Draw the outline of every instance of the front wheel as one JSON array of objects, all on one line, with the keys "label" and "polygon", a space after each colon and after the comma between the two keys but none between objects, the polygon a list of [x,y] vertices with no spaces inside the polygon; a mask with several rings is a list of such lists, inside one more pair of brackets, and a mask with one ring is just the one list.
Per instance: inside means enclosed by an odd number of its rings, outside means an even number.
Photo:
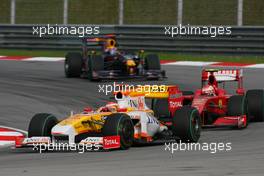
[{"label": "front wheel", "polygon": [[51,114],[45,113],[41,113],[34,115],[31,120],[29,124],[28,131],[28,137],[32,137],[37,136],[35,137],[42,136],[51,137],[51,131],[52,127],[54,127],[58,122],[57,118]]},{"label": "front wheel", "polygon": [[247,101],[246,96],[242,95],[234,95],[229,98],[227,105],[227,115],[230,116],[239,116],[246,115],[246,119],[247,119],[242,126],[242,128],[246,128],[248,125],[250,121],[249,122],[248,111],[248,105]]},{"label": "front wheel", "polygon": [[248,114],[252,121],[259,122],[263,122],[264,120],[264,90],[258,89],[254,89],[256,90],[248,90],[246,94],[246,98],[248,102]]},{"label": "front wheel", "polygon": [[134,137],[134,127],[133,123],[131,119],[128,115],[120,113],[115,113],[117,114],[113,114],[109,115],[105,121],[102,131],[103,135],[106,136],[120,136],[120,148],[123,149],[127,149],[131,147],[133,143]]},{"label": "front wheel", "polygon": [[172,130],[174,135],[180,138],[181,141],[189,143],[190,142],[196,142],[199,140],[201,131],[201,124],[200,117],[199,113],[197,109],[190,106],[183,106],[183,107],[177,110],[176,111],[173,117],[172,124]]}]

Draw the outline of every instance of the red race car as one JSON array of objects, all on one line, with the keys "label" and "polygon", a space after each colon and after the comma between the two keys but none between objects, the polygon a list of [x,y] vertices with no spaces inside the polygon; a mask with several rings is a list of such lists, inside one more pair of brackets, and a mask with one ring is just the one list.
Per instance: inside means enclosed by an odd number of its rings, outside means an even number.
[{"label": "red race car", "polygon": [[[204,69],[202,72],[202,85],[201,89],[196,90],[195,93],[189,92],[183,92],[189,97],[189,101],[183,103],[186,105],[187,104],[197,109],[200,115],[203,128],[204,127],[222,127],[226,126],[230,127],[245,128],[250,121],[257,121],[262,122],[264,119],[264,91],[260,89],[249,90],[245,92],[243,88],[243,73],[242,69]],[[162,118],[168,111],[166,107],[168,106],[166,101],[159,100],[154,102],[153,105],[154,112],[156,112]],[[234,95],[228,94],[224,87],[231,84],[235,90]],[[237,85],[233,84],[235,81]]]}]

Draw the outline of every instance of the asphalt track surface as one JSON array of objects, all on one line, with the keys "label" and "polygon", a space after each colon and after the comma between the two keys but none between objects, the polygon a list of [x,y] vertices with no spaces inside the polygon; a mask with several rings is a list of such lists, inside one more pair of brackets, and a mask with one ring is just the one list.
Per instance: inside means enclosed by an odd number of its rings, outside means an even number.
[{"label": "asphalt track surface", "polygon": [[[52,175],[73,175],[77,176],[82,175],[107,175],[109,176],[142,175],[160,176],[171,175],[259,175],[263,176],[264,171],[264,123],[253,123],[245,130],[232,130],[216,129],[203,131],[200,142],[232,142],[232,151],[219,151],[214,154],[207,151],[176,151],[173,154],[165,150],[164,144],[141,147],[134,147],[126,151],[96,152],[88,152],[81,154],[74,152],[62,152],[46,153],[40,154],[29,149],[25,150],[20,150],[0,149],[0,176],[17,175],[21,176]],[[98,84],[113,84],[109,81],[96,83],[81,79],[65,79],[63,72],[63,62],[29,62],[7,61],[0,61],[0,125],[4,125],[18,128],[26,130],[30,119],[35,113],[42,112],[47,112],[52,113],[60,119],[69,114],[71,110],[80,111],[84,106],[90,105],[96,108],[109,99],[102,92],[98,93]],[[159,83],[178,84],[182,89],[189,90],[193,90],[200,87],[200,75],[201,67],[167,66],[163,66],[167,71],[169,79],[165,81],[151,83]],[[244,69],[245,81],[245,88],[263,88],[264,84],[263,79],[264,69]],[[134,84],[143,82],[128,82]]]}]

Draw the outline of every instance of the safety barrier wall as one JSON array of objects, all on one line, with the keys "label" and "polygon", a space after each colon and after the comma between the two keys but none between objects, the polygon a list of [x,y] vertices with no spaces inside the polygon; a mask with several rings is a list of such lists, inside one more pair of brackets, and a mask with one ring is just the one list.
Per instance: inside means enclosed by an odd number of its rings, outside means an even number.
[{"label": "safety barrier wall", "polygon": [[[220,35],[215,37],[211,37],[207,35],[176,35],[172,37],[169,35],[165,35],[165,26],[155,25],[149,26],[151,25],[99,25],[100,33],[98,36],[106,34],[115,34],[120,49],[129,50],[136,50],[143,49],[147,51],[169,52],[186,53],[206,54],[210,53],[229,54],[241,54],[264,55],[264,27],[232,27],[231,31],[232,31],[231,35]],[[40,49],[63,50],[81,50],[82,39],[76,35],[47,35],[40,37],[35,34],[33,36],[33,30],[32,25],[0,25],[0,49]],[[88,46],[92,49],[100,49],[95,43],[89,43]],[[93,37],[98,35],[90,35],[87,37]]]}]

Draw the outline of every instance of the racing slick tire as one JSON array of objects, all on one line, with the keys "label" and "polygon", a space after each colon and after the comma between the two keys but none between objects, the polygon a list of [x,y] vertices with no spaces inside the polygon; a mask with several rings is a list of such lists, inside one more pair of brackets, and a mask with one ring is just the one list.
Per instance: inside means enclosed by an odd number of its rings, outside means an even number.
[{"label": "racing slick tire", "polygon": [[248,90],[246,94],[246,98],[248,102],[248,114],[251,120],[255,122],[263,122],[264,120],[264,90],[259,89],[256,89],[252,90]]},{"label": "racing slick tire", "polygon": [[124,149],[128,149],[132,146],[134,139],[134,127],[133,123],[131,119],[128,115],[121,113],[115,113],[117,114],[112,114],[107,117],[104,124],[102,131],[103,136],[120,136],[120,148],[126,150]]},{"label": "racing slick tire", "polygon": [[227,115],[230,116],[236,116],[247,115],[247,122],[245,127],[244,125],[244,129],[248,125],[250,121],[249,122],[248,111],[248,105],[247,101],[246,96],[242,95],[234,95],[230,97],[227,103]]},{"label": "racing slick tire", "polygon": [[183,106],[183,107],[175,111],[172,121],[172,126],[171,126],[173,134],[178,137],[179,137],[182,142],[190,143],[195,142],[196,142],[199,140],[201,131],[201,119],[198,111],[196,108],[189,106]]},{"label": "racing slick tire", "polygon": [[66,57],[64,65],[65,75],[67,78],[76,77],[80,77],[81,73],[82,65],[82,55],[80,53],[74,52],[70,52],[66,54],[65,59]]},{"label": "racing slick tire", "polygon": [[35,115],[34,115],[31,120],[29,124],[28,131],[28,137],[39,136],[44,136],[51,137],[51,131],[52,127],[54,127],[58,122],[57,118],[51,114],[45,113],[39,113]]},{"label": "racing slick tire", "polygon": [[[189,96],[194,95],[194,92],[192,91],[182,91],[182,95],[185,96]],[[191,105],[192,104],[192,100],[188,99],[184,99],[183,101],[183,105]]]},{"label": "racing slick tire", "polygon": [[159,70],[161,69],[160,60],[158,56],[159,55],[154,54],[150,54],[146,56],[145,59],[145,69],[148,70]]},{"label": "racing slick tire", "polygon": [[168,99],[152,99],[152,110],[154,111],[154,115],[160,119],[161,117],[161,119],[164,118],[170,118],[170,114],[169,109]]},{"label": "racing slick tire", "polygon": [[99,80],[99,78],[98,78],[94,75],[94,71],[95,72],[99,71],[104,70],[104,58],[100,55],[91,55],[93,56],[89,57],[88,62],[88,78],[92,81]]}]

